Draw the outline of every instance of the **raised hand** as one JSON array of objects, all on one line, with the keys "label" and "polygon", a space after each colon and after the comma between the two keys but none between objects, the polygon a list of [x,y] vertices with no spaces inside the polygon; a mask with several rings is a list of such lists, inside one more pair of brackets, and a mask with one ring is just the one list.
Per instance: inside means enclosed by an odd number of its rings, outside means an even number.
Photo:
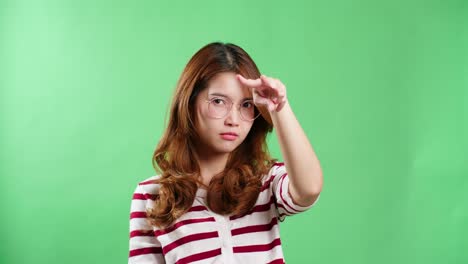
[{"label": "raised hand", "polygon": [[246,86],[252,89],[253,98],[255,106],[264,106],[271,112],[276,111],[280,111],[287,102],[286,93],[286,87],[280,80],[262,75],[256,79],[245,79],[242,75],[238,74],[236,76],[241,83]]}]

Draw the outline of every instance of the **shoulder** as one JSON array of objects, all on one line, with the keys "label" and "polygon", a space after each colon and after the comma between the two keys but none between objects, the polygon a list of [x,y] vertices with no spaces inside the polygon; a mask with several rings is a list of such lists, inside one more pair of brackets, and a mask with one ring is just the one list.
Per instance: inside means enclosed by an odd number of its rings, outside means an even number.
[{"label": "shoulder", "polygon": [[277,176],[282,176],[285,172],[286,174],[286,168],[284,164],[284,162],[276,162],[272,164],[267,174],[265,175],[264,176],[262,180],[263,182],[271,180]]},{"label": "shoulder", "polygon": [[261,191],[267,188],[274,182],[275,185],[278,182],[279,178],[285,174],[286,174],[286,168],[283,162],[276,162],[271,165],[271,166],[267,174],[264,175],[262,179],[262,187]]},{"label": "shoulder", "polygon": [[274,175],[281,174],[279,173],[284,173],[286,172],[286,168],[284,162],[277,162],[273,163],[271,168],[270,169],[269,174]]},{"label": "shoulder", "polygon": [[159,193],[159,189],[160,185],[156,181],[162,176],[158,175],[155,175],[138,182],[134,194],[145,194],[156,195]]},{"label": "shoulder", "polygon": [[146,215],[145,210],[152,207],[154,202],[157,198],[159,193],[159,185],[154,181],[160,178],[160,176],[152,176],[139,182],[136,187],[132,196],[131,209],[131,219],[136,218],[140,218]]}]

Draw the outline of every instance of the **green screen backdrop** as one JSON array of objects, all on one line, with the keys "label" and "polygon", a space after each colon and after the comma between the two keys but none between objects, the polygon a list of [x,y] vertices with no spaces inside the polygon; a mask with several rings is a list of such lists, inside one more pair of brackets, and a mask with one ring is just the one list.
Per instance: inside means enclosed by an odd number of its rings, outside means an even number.
[{"label": "green screen backdrop", "polygon": [[[128,254],[128,229],[131,197],[137,183],[155,174],[151,164],[152,153],[163,131],[168,104],[179,75],[190,57],[205,44],[214,41],[232,42],[244,48],[257,63],[262,73],[281,79],[286,84],[290,103],[321,160],[325,179],[322,195],[316,206],[305,213],[291,217],[281,224],[282,241],[287,263],[389,263],[468,263],[468,0],[391,1],[352,0],[274,1],[119,1],[2,0],[0,4],[0,203],[0,263],[68,264],[87,263],[126,263]],[[272,154],[282,160],[276,138],[273,133],[268,142]]]}]

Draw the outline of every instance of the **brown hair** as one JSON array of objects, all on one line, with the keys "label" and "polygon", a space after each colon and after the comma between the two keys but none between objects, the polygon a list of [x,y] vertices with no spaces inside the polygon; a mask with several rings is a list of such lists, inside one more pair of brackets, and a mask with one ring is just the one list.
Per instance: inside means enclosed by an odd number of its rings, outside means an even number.
[{"label": "brown hair", "polygon": [[[197,161],[197,154],[194,147],[194,143],[197,137],[194,127],[194,106],[196,97],[208,84],[209,80],[219,73],[224,72],[236,72],[247,78],[258,78],[260,74],[257,67],[251,58],[243,49],[236,45],[228,43],[213,42],[200,49],[190,60],[183,71],[178,81],[170,109],[168,125],[154,153],[152,162],[155,169],[161,173],[161,177],[155,181],[159,186],[159,191],[153,208],[148,211],[148,218],[151,224],[160,227],[170,226],[178,218],[190,209],[193,203],[198,187],[204,184],[199,180],[200,170]],[[274,160],[271,159],[267,149],[266,140],[267,133],[271,132],[273,126],[261,115],[254,122],[245,140],[230,154],[224,171],[214,177],[207,187],[207,206],[215,213],[226,215],[241,215],[247,213],[254,205],[258,197],[261,186],[261,177],[267,173]]]}]

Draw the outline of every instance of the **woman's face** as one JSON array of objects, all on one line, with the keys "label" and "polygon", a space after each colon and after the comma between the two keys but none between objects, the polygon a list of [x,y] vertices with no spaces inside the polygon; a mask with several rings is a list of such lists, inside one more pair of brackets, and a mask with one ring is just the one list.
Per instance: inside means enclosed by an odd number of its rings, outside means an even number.
[{"label": "woman's face", "polygon": [[250,118],[254,112],[254,106],[250,89],[241,85],[241,84],[236,78],[236,73],[232,72],[224,72],[216,75],[209,82],[207,87],[198,94],[195,104],[195,128],[199,138],[199,142],[197,142],[197,150],[200,155],[210,155],[227,154],[233,151],[243,142],[250,130],[254,122]]}]

